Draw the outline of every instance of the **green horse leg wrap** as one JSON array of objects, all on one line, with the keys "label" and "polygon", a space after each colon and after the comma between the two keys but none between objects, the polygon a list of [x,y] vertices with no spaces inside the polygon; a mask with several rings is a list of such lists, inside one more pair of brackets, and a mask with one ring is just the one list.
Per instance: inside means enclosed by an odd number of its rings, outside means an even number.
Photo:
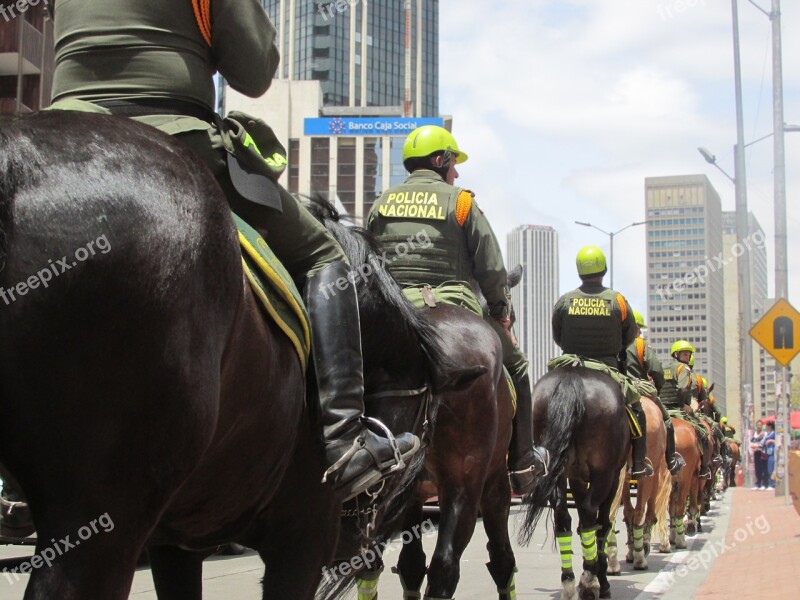
[{"label": "green horse leg wrap", "polygon": [[376,600],[378,597],[378,582],[384,568],[379,569],[374,571],[368,571],[361,573],[359,577],[356,578],[357,594],[357,600]]},{"label": "green horse leg wrap", "polygon": [[557,541],[559,548],[561,560],[561,565],[562,571],[572,571],[572,536],[571,532],[562,532],[557,534]]},{"label": "green horse leg wrap", "polygon": [[584,561],[589,563],[596,562],[598,554],[597,547],[597,528],[593,528],[588,531],[581,531],[580,533],[582,549],[582,553]]},{"label": "green horse leg wrap", "polygon": [[507,584],[504,588],[497,587],[497,591],[499,595],[499,600],[516,600],[517,596],[516,594],[515,581],[515,573],[519,570],[515,567]]},{"label": "green horse leg wrap", "polygon": [[644,527],[639,527],[633,526],[633,547],[635,551],[644,551]]},{"label": "green horse leg wrap", "polygon": [[680,518],[676,518],[676,532],[679,534],[684,534],[685,529],[684,522],[684,518],[682,517],[678,517]]}]

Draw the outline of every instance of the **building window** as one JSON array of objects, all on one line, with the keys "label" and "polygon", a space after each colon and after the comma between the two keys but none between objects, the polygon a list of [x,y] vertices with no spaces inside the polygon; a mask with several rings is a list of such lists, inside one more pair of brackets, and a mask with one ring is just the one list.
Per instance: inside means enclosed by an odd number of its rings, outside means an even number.
[{"label": "building window", "polygon": [[337,190],[337,194],[347,214],[351,216],[355,216],[356,182],[355,174],[356,166],[356,139],[352,137],[339,137],[338,141]]},{"label": "building window", "polygon": [[288,174],[289,192],[294,193],[299,193],[299,139],[290,139],[289,141]]},{"label": "building window", "polygon": [[329,191],[329,169],[330,147],[330,138],[324,137],[319,138],[312,138],[311,143],[311,194],[319,193],[323,194],[326,199]]}]

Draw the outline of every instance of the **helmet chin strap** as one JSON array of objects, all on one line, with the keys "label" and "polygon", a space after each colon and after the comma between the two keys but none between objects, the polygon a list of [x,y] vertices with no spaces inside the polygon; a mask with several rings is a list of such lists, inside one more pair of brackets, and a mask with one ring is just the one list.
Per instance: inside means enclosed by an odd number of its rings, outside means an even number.
[{"label": "helmet chin strap", "polygon": [[440,167],[436,167],[433,163],[433,160],[431,160],[431,169],[438,174],[444,179],[446,180],[447,176],[451,163],[454,158],[452,153],[449,151],[444,151],[442,155],[442,164]]}]

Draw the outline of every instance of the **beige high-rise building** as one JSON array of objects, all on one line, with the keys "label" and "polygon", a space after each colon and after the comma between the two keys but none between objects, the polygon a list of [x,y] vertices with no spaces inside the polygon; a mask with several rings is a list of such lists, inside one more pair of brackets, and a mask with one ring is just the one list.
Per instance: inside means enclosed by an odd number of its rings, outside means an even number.
[{"label": "beige high-rise building", "polygon": [[750,294],[752,310],[751,322],[755,323],[771,305],[767,300],[768,284],[766,247],[766,235],[754,215],[749,213],[748,234],[742,244],[737,244],[735,211],[723,211],[722,215],[725,306],[725,324],[727,379],[727,414],[729,421],[738,431],[742,431],[741,420],[743,409],[741,396],[743,360],[739,340],[741,335],[746,336],[753,348],[753,369],[752,380],[754,384],[751,396],[752,405],[746,410],[751,424],[766,412],[771,399],[774,408],[774,361],[765,350],[749,337],[749,332],[739,330],[743,322],[739,302],[738,255],[744,255],[749,262],[750,276]]},{"label": "beige high-rise building", "polygon": [[675,340],[686,339],[695,347],[695,371],[715,383],[715,393],[721,412],[726,412],[727,387],[726,382],[724,295],[723,270],[717,258],[723,258],[721,198],[704,174],[645,178],[647,224],[648,340],[663,362],[670,361],[670,349]]}]

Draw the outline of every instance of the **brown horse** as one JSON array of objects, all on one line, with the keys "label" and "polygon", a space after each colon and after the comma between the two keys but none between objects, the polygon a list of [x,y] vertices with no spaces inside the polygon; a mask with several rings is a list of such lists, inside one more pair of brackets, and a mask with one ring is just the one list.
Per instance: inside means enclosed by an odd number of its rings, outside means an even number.
[{"label": "brown horse", "polygon": [[724,483],[724,488],[736,486],[736,467],[739,463],[740,459],[740,445],[729,438],[726,442],[731,459],[727,469],[727,473],[723,479]]},{"label": "brown horse", "polygon": [[[667,467],[665,455],[666,447],[666,430],[660,408],[649,398],[643,396],[641,401],[647,417],[647,457],[653,466],[654,476],[637,480],[636,501],[635,508],[631,501],[629,485],[622,485],[620,499],[624,504],[624,518],[627,530],[627,551],[626,562],[633,563],[635,570],[644,570],[648,569],[647,556],[650,551],[650,543],[654,525],[660,524],[661,544],[667,542],[666,525],[667,511],[672,479]],[[609,536],[609,574],[620,574],[621,570],[617,556],[616,537],[612,532]],[[617,501],[611,511],[612,517],[616,515]]]},{"label": "brown horse", "polygon": [[[608,376],[598,371],[581,366],[553,369],[537,382],[532,391],[535,445],[546,447],[552,457],[549,473],[539,478],[530,494],[524,498],[529,507],[520,534],[521,543],[528,543],[543,511],[549,503],[552,507],[554,528],[562,559],[562,593],[564,598],[585,598],[610,597],[605,549],[606,540],[611,530],[610,510],[618,485],[621,470],[630,452],[630,434],[622,394],[619,386]],[[577,589],[572,564],[572,521],[567,506],[567,487],[574,497],[579,517],[579,530],[583,552],[583,571]]]},{"label": "brown horse", "polygon": [[[427,575],[426,598],[452,599],[460,577],[460,559],[470,539],[480,511],[489,541],[489,571],[497,586],[499,600],[513,599],[515,559],[507,532],[511,495],[505,457],[511,434],[513,406],[510,388],[503,371],[500,339],[482,318],[466,309],[447,305],[415,310],[378,258],[393,259],[382,254],[373,237],[361,228],[344,226],[331,206],[316,199],[311,208],[343,247],[355,272],[360,304],[365,353],[367,412],[395,429],[414,430],[427,444],[424,461],[409,468],[411,480],[401,483],[408,489],[384,510],[374,514],[371,532],[362,531],[363,523],[350,515],[370,514],[369,508],[357,503],[345,507],[348,514],[335,560],[328,571],[322,595],[327,598],[342,596],[354,581],[359,584],[360,598],[377,598],[378,579],[383,568],[381,552],[392,535],[402,530],[404,543],[396,567],[405,591],[404,598],[417,598]],[[421,347],[412,339],[404,340],[393,323],[386,318],[386,305],[405,305],[432,325],[452,363],[461,367],[461,373],[433,387],[427,414],[420,404],[420,390],[432,388],[422,367]],[[437,488],[440,516],[436,547],[428,567],[422,546],[423,504],[428,495],[422,488],[425,481],[432,481]],[[353,576],[341,576],[340,565],[351,564],[356,556],[360,567]]]},{"label": "brown horse", "polygon": [[[306,384],[301,363],[290,342],[274,323],[266,321],[243,273],[240,248],[225,197],[205,165],[171,137],[130,120],[99,115],[58,111],[0,121],[0,289],[7,300],[0,305],[0,460],[25,490],[38,534],[37,555],[51,560],[32,572],[25,599],[127,599],[137,559],[148,542],[160,598],[201,599],[201,554],[188,552],[236,540],[258,550],[265,563],[264,597],[313,598],[324,567],[334,555],[341,509],[330,487],[321,483],[323,468],[319,437],[306,408]],[[428,347],[409,325],[405,330],[423,347]]]},{"label": "brown horse", "polygon": [[701,463],[701,454],[698,446],[697,435],[693,426],[685,420],[678,418],[672,418],[675,432],[676,451],[682,455],[686,464],[674,478],[669,508],[670,520],[670,529],[669,544],[661,545],[660,552],[670,552],[672,545],[679,549],[686,548],[685,534],[686,530],[685,522],[687,499],[689,503],[689,518],[690,524],[699,519],[699,507],[697,500],[700,488],[700,482],[699,475]]}]

